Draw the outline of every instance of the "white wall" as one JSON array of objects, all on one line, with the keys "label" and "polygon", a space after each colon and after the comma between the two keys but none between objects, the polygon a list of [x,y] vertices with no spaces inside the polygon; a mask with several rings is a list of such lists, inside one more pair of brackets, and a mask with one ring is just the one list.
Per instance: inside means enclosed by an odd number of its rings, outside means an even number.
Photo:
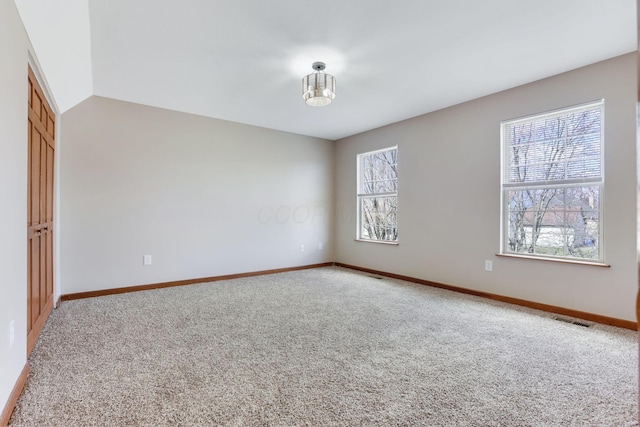
[{"label": "white wall", "polygon": [[[635,243],[636,225],[636,165],[635,140],[636,55],[630,54],[409,120],[344,139],[336,143],[336,261],[452,285],[633,321],[637,279]],[[605,97],[605,260],[611,268],[497,257],[500,246],[500,121],[595,100]],[[355,241],[356,154],[395,144],[399,146],[399,246],[392,246]],[[493,260],[493,272],[484,272],[484,260]]]},{"label": "white wall", "polygon": [[[330,141],[260,128],[98,97],[92,97],[62,115],[62,139],[64,147],[60,168],[61,292],[65,294],[86,291],[305,265],[333,261],[332,243],[333,175],[334,144]],[[152,266],[141,265],[145,253],[153,256]],[[325,248],[318,251],[320,241]]]},{"label": "white wall", "polygon": [[[26,263],[27,177],[27,112],[28,86],[27,82],[28,44],[25,32],[13,2],[8,0],[0,0],[0,52],[2,56],[0,68],[0,279],[0,411],[3,409],[20,373],[26,362],[26,294],[27,267]],[[9,322],[15,320],[15,339],[13,347],[9,349]]]}]

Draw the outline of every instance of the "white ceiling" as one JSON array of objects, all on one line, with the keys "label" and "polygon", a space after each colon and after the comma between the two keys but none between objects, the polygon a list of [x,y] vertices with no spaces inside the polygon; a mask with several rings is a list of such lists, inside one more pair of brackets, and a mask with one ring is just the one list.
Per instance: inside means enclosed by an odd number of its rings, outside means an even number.
[{"label": "white ceiling", "polygon": [[[34,25],[40,12],[32,3],[44,4],[48,1],[15,0],[54,95],[63,111],[92,94],[280,130],[334,140],[637,50],[636,0],[187,0],[48,0],[53,4],[73,4],[77,11],[74,20],[66,22],[70,14],[49,9],[46,34]],[[306,106],[301,95],[301,78],[310,72],[314,61],[324,61],[337,81],[337,97],[331,105],[322,108]],[[86,66],[72,67],[74,58],[88,55],[83,45],[73,45],[87,38],[84,17],[89,19],[91,76],[86,76]],[[79,81],[92,83],[92,91],[69,89]]]},{"label": "white ceiling", "polygon": [[45,84],[53,98],[49,100],[56,111],[60,113],[64,112],[91,96],[93,92],[88,0],[14,0],[24,24],[36,55],[37,62],[45,80]]}]

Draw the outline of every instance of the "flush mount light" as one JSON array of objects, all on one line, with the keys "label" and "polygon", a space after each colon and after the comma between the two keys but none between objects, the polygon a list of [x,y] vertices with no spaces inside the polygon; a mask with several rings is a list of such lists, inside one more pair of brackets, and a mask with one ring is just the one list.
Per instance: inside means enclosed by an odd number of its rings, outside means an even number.
[{"label": "flush mount light", "polygon": [[335,78],[331,75],[324,72],[325,67],[325,63],[321,62],[314,62],[312,66],[314,73],[307,75],[302,79],[302,85],[303,97],[306,103],[311,106],[324,106],[330,104],[335,97]]}]

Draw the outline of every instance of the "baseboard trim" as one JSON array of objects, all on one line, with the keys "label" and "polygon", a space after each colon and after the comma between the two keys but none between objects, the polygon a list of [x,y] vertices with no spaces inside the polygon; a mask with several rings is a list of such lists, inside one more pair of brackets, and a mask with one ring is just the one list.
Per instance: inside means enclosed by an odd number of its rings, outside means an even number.
[{"label": "baseboard trim", "polygon": [[114,288],[94,291],[66,294],[60,296],[60,300],[64,301],[118,294],[148,290],[210,282],[242,278],[301,270],[325,267],[334,265],[334,262],[327,262],[302,266],[274,269],[225,275],[174,281],[124,287]]},{"label": "baseboard trim", "polygon": [[21,372],[14,386],[7,402],[0,416],[0,427],[6,427],[9,422],[14,409],[21,394],[24,388],[28,376],[29,370],[29,366],[27,362]]},{"label": "baseboard trim", "polygon": [[638,323],[576,310],[490,293],[431,281],[393,273],[342,263],[327,262],[302,266],[257,271],[201,278],[165,282],[84,292],[60,295],[59,301],[65,301],[148,290],[202,283],[242,278],[316,268],[326,267],[334,265],[350,269],[402,280],[429,286],[503,302],[566,316],[632,330],[638,330]]},{"label": "baseboard trim", "polygon": [[378,275],[402,280],[457,292],[512,304],[566,316],[632,330],[638,330],[638,323],[621,319],[614,318],[590,313],[551,305],[533,302],[526,300],[499,295],[440,283],[382,271],[341,263],[335,263],[336,266],[342,267]]}]

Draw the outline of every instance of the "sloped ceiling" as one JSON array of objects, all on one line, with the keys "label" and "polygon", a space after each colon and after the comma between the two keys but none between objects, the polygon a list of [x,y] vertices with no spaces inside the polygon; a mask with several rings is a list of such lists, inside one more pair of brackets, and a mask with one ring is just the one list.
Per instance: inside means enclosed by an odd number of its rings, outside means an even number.
[{"label": "sloped ceiling", "polygon": [[54,108],[61,113],[71,108],[93,94],[89,9],[87,0],[14,0],[36,55],[42,76],[53,97]]},{"label": "sloped ceiling", "polygon": [[[91,94],[317,137],[338,139],[637,50],[636,0],[403,0],[399,1],[221,0],[64,0],[16,1],[47,79],[62,112]],[[320,108],[308,107],[301,98],[301,78],[310,72],[313,61],[324,61],[337,81],[337,97],[331,105]]]}]

